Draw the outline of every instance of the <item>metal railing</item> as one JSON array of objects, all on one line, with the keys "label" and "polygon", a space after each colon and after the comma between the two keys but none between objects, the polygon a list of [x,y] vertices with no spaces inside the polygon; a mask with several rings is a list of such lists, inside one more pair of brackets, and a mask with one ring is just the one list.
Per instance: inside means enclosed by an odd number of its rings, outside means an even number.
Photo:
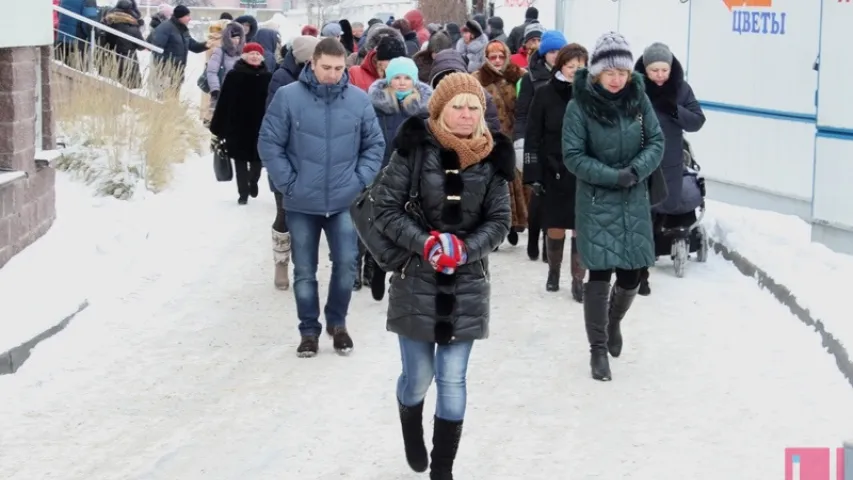
[{"label": "metal railing", "polygon": [[90,32],[89,39],[81,39],[73,35],[61,32],[57,34],[77,39],[85,43],[89,51],[87,57],[89,71],[95,71],[95,54],[98,48],[103,48],[98,45],[97,38],[97,31],[100,30],[111,34],[117,37],[130,42],[153,53],[163,54],[163,49],[154,45],[112,28],[104,24],[68,10],[58,5],[53,5],[53,10],[60,14],[68,16],[86,24],[92,27]]},{"label": "metal railing", "polygon": [[[68,10],[54,4],[53,9],[59,14],[68,16],[91,27],[88,39],[78,37],[55,29],[59,40],[63,37],[74,39],[77,43],[72,48],[79,55],[74,59],[80,62],[70,63],[63,58],[63,63],[77,70],[86,71],[97,76],[105,58],[119,59],[123,62],[133,64],[133,68],[138,71],[141,78],[149,78],[151,64],[143,66],[135,54],[128,56],[122,55],[111,49],[99,44],[99,33],[104,32],[133,44],[141,50],[147,50],[153,53],[161,54],[165,51],[159,47],[140,39],[122,32],[104,24]],[[60,41],[55,44],[55,49],[68,47]],[[58,52],[54,51],[54,58],[59,57]],[[63,52],[64,57],[69,53]]]}]

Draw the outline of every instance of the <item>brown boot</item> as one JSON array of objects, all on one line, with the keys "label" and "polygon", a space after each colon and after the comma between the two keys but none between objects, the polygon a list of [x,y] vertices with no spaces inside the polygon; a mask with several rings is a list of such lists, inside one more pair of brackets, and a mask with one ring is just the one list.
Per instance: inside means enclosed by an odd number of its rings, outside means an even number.
[{"label": "brown boot", "polygon": [[289,270],[291,247],[291,239],[289,233],[282,233],[272,230],[273,251],[275,266],[274,284],[277,289],[284,290],[288,290],[290,286],[289,274]]},{"label": "brown boot", "polygon": [[577,249],[576,238],[572,236],[571,241],[571,268],[572,282],[571,291],[573,299],[579,303],[583,303],[583,295],[584,289],[583,284],[586,273],[586,270],[581,262],[581,258]]}]

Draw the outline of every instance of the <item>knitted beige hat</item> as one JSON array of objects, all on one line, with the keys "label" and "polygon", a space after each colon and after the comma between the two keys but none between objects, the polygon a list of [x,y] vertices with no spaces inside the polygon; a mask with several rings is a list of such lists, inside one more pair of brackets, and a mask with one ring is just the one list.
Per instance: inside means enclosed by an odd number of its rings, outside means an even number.
[{"label": "knitted beige hat", "polygon": [[455,96],[464,93],[470,93],[478,98],[481,110],[485,114],[486,101],[484,91],[479,81],[469,74],[460,72],[454,72],[443,77],[431,96],[428,105],[429,113],[431,119],[438,119],[447,103]]}]

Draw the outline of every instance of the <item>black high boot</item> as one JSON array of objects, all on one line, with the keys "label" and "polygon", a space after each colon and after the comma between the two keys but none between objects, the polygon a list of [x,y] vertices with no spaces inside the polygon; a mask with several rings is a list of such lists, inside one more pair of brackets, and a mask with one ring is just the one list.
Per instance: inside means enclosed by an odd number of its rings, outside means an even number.
[{"label": "black high boot", "polygon": [[542,231],[543,238],[542,243],[542,259],[543,263],[548,263],[548,252],[546,244],[547,242],[547,233],[546,231]]},{"label": "black high boot", "polygon": [[403,438],[406,458],[409,465],[415,472],[424,472],[427,470],[429,461],[424,439],[423,420],[423,409],[424,405],[423,400],[420,404],[413,406],[406,406],[398,401],[399,414],[401,422]]},{"label": "black high boot", "polygon": [[453,475],[452,471],[462,433],[463,421],[453,421],[445,420],[435,417],[434,422],[433,449],[431,454],[430,475],[430,480],[453,480]]},{"label": "black high boot", "polygon": [[571,237],[571,273],[572,277],[571,292],[573,299],[579,303],[583,303],[583,285],[586,273],[586,271],[582,263],[580,255],[577,249],[576,237]]},{"label": "black high boot", "polygon": [[627,312],[630,308],[639,290],[639,286],[629,290],[623,289],[617,285],[613,287],[610,297],[608,316],[608,340],[607,344],[609,352],[614,358],[620,356],[623,344],[620,324]]},{"label": "black high boot", "polygon": [[557,239],[553,239],[546,236],[546,249],[549,267],[546,285],[546,291],[551,292],[555,292],[559,290],[560,286],[560,274],[563,257],[563,251],[565,242],[565,238]]},{"label": "black high boot", "polygon": [[528,231],[528,238],[527,251],[528,257],[532,260],[538,260],[540,253],[539,244],[539,240],[540,230],[531,228]]},{"label": "black high boot", "polygon": [[639,287],[638,294],[642,296],[649,296],[651,293],[649,282],[649,271],[648,267],[644,267],[641,272],[640,283]]},{"label": "black high boot", "polygon": [[586,330],[590,347],[590,362],[592,379],[603,381],[608,381],[612,379],[609,365],[608,352],[608,314],[610,291],[610,282],[586,282],[584,294],[584,315]]}]

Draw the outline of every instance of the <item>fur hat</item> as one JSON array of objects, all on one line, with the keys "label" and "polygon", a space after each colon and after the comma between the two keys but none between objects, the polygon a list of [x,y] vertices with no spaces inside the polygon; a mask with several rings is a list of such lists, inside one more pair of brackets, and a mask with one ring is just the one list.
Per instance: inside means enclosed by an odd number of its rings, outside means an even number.
[{"label": "fur hat", "polygon": [[376,60],[379,61],[391,60],[398,57],[405,57],[407,54],[405,43],[401,42],[396,38],[391,36],[382,38],[376,48]]},{"label": "fur hat", "polygon": [[468,93],[477,97],[480,104],[481,111],[485,113],[486,101],[484,90],[478,80],[471,75],[461,72],[455,72],[445,76],[438,85],[430,98],[428,106],[430,119],[439,119],[444,108],[451,99],[457,95],[464,93]]},{"label": "fur hat", "polygon": [[467,20],[464,25],[461,29],[462,32],[469,32],[473,35],[474,39],[483,35],[483,29],[477,21],[471,20]]},{"label": "fur hat", "polygon": [[634,67],[634,62],[632,52],[630,46],[625,38],[619,33],[611,31],[602,35],[597,41],[594,49],[591,55],[588,69],[591,78],[595,78],[605,70],[614,69],[633,71]]},{"label": "fur hat", "polygon": [[642,58],[644,67],[647,67],[652,64],[658,62],[662,62],[671,66],[673,62],[673,55],[669,47],[662,43],[657,42],[650,45],[644,50]]},{"label": "fur hat", "polygon": [[168,4],[163,3],[159,5],[158,10],[158,15],[162,16],[163,17],[168,18],[172,16],[174,11],[174,7]]}]

